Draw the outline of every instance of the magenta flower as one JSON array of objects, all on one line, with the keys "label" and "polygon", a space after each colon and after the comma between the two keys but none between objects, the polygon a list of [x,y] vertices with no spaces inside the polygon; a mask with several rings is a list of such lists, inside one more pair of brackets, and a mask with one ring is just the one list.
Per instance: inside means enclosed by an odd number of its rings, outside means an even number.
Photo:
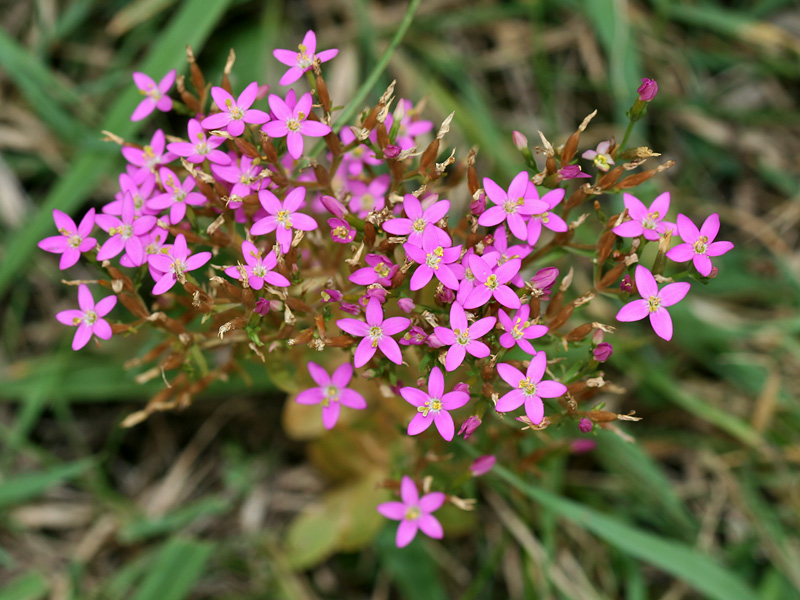
[{"label": "magenta flower", "polygon": [[507,192],[491,179],[487,178],[483,180],[484,188],[488,197],[495,205],[481,214],[478,220],[479,225],[486,226],[494,226],[506,221],[512,234],[519,239],[526,240],[528,236],[525,219],[532,214],[544,213],[549,209],[549,205],[538,198],[538,193],[533,197],[530,193],[531,188],[535,191],[535,186],[529,186],[529,174],[523,170],[512,180]]},{"label": "magenta flower", "polygon": [[169,208],[170,212],[169,216],[171,224],[175,225],[183,219],[186,213],[186,205],[201,206],[206,203],[206,197],[198,192],[192,192],[195,186],[195,179],[190,175],[182,182],[169,168],[161,167],[159,174],[165,193],[157,195],[147,201],[148,208],[160,211]]},{"label": "magenta flower", "polygon": [[236,99],[229,93],[221,87],[211,87],[211,95],[221,112],[206,117],[200,124],[207,130],[219,130],[225,128],[231,136],[236,137],[241,136],[245,129],[245,123],[252,124],[262,124],[269,121],[269,114],[263,111],[250,108],[256,99],[258,91],[258,85],[255,81],[250,83]]},{"label": "magenta flower", "polygon": [[293,237],[293,229],[308,231],[315,230],[319,226],[312,217],[296,211],[303,207],[306,190],[303,186],[288,191],[282,203],[270,190],[259,190],[259,201],[269,215],[254,223],[250,231],[251,235],[262,235],[276,230],[276,237],[282,253],[288,253]]},{"label": "magenta flower", "polygon": [[97,215],[95,219],[97,225],[107,232],[110,237],[102,246],[98,252],[97,257],[98,261],[110,259],[118,255],[124,249],[126,254],[135,266],[142,265],[145,259],[143,241],[139,238],[150,232],[156,224],[156,216],[148,215],[136,217],[134,204],[130,193],[125,192],[122,205],[122,213],[120,217],[104,214]]},{"label": "magenta flower", "polygon": [[118,180],[121,191],[115,194],[115,200],[108,203],[103,206],[102,211],[104,213],[118,216],[122,214],[122,208],[125,192],[129,192],[133,199],[135,215],[156,214],[157,211],[149,210],[146,205],[147,200],[151,198],[156,186],[156,178],[154,174],[148,171],[144,171],[144,177],[138,182],[132,177],[126,173],[121,173]]},{"label": "magenta flower", "polygon": [[307,120],[313,104],[311,93],[306,93],[299,99],[294,107],[290,108],[285,101],[278,96],[273,94],[269,95],[269,104],[275,119],[266,124],[262,129],[272,138],[286,137],[288,153],[293,159],[299,159],[303,152],[303,136],[314,137],[322,137],[331,132],[331,128],[327,125],[318,121]]},{"label": "magenta flower", "polygon": [[658,86],[655,80],[647,78],[642,78],[642,83],[637,90],[638,95],[639,93],[638,99],[643,102],[648,102],[654,99],[658,91]]},{"label": "magenta flower", "polygon": [[450,246],[452,242],[450,236],[442,229],[435,225],[439,221],[447,216],[450,206],[450,200],[437,201],[424,210],[419,200],[411,194],[405,194],[403,202],[403,208],[407,218],[394,218],[383,222],[383,229],[393,235],[408,235],[408,243],[421,247],[422,243],[423,232],[430,228],[436,233],[439,246]]},{"label": "magenta flower", "polygon": [[322,419],[324,427],[329,430],[334,427],[338,419],[341,405],[354,409],[361,410],[367,408],[367,403],[360,393],[347,387],[353,377],[353,367],[349,362],[338,367],[332,375],[328,375],[327,370],[313,362],[308,362],[307,366],[309,373],[314,381],[320,387],[314,387],[300,392],[295,399],[298,403],[307,405],[322,404]]},{"label": "magenta flower", "polygon": [[485,344],[477,340],[493,329],[496,323],[496,317],[486,317],[476,321],[470,327],[464,309],[460,303],[454,302],[451,306],[449,322],[451,328],[435,327],[434,332],[443,345],[450,345],[445,360],[445,367],[448,372],[456,369],[461,365],[467,353],[477,358],[482,358],[490,355],[490,348]]},{"label": "magenta flower", "polygon": [[318,60],[320,63],[329,61],[338,54],[338,49],[325,50],[315,55],[316,47],[316,37],[314,31],[309,30],[305,35],[301,44],[298,45],[299,53],[289,50],[277,49],[273,51],[273,55],[277,60],[290,68],[284,73],[279,82],[280,85],[288,85],[293,83],[299,79],[302,75],[313,67],[314,62]]},{"label": "magenta flower", "polygon": [[190,256],[184,234],[179,234],[170,249],[168,254],[153,254],[148,257],[149,264],[164,274],[155,285],[152,290],[153,295],[160,295],[171,289],[179,280],[182,284],[185,280],[184,273],[198,269],[207,263],[212,257],[211,252],[200,252]]},{"label": "magenta flower", "polygon": [[37,243],[38,247],[47,252],[62,255],[59,264],[59,269],[64,270],[76,264],[81,254],[95,248],[98,240],[89,236],[95,224],[95,209],[91,208],[85,215],[77,227],[74,222],[68,215],[58,210],[53,209],[53,218],[60,235],[48,237]]},{"label": "magenta flower", "polygon": [[334,242],[343,244],[352,242],[356,235],[356,229],[349,225],[349,224],[346,220],[338,218],[330,218],[327,222],[331,229],[331,237]]},{"label": "magenta flower", "polygon": [[470,466],[469,469],[474,477],[482,476],[490,471],[496,463],[496,456],[492,455],[484,455],[476,458]]},{"label": "magenta flower", "polygon": [[389,287],[392,279],[399,269],[399,266],[393,264],[389,258],[379,254],[369,254],[364,258],[368,266],[358,269],[349,276],[349,280],[354,283],[365,286],[375,284],[379,284],[385,287]]},{"label": "magenta flower", "polygon": [[642,299],[630,302],[621,308],[617,314],[616,319],[624,322],[637,321],[649,316],[651,324],[656,334],[667,342],[672,338],[673,328],[671,318],[666,308],[675,304],[683,299],[691,287],[688,282],[682,282],[672,283],[659,290],[655,279],[650,271],[642,265],[637,265],[635,271],[635,280],[637,289]]},{"label": "magenta flower", "polygon": [[131,121],[139,121],[143,119],[153,112],[156,108],[163,112],[167,112],[171,110],[173,105],[172,101],[166,94],[174,83],[177,72],[173,69],[168,72],[157,85],[150,76],[140,72],[134,72],[132,76],[135,84],[142,95],[146,96],[137,106],[130,118]]},{"label": "magenta flower", "polygon": [[116,305],[117,299],[115,295],[107,296],[95,304],[91,291],[85,284],[80,284],[78,290],[79,311],[76,309],[61,311],[56,314],[56,318],[60,323],[70,326],[78,326],[72,342],[72,349],[76,351],[84,347],[94,335],[106,341],[112,337],[112,328],[104,318]]},{"label": "magenta flower", "polygon": [[167,150],[180,157],[185,157],[189,162],[197,164],[201,163],[206,159],[213,163],[224,165],[229,164],[231,160],[229,156],[224,152],[216,149],[225,141],[225,138],[218,136],[207,136],[199,121],[195,119],[190,119],[188,123],[188,130],[189,142],[174,142],[167,144]]},{"label": "magenta flower", "polygon": [[610,343],[602,342],[595,347],[592,351],[593,356],[594,360],[600,362],[604,362],[608,360],[613,353],[613,347]]},{"label": "magenta flower", "polygon": [[559,274],[558,268],[554,267],[545,267],[537,272],[531,280],[530,283],[534,296],[546,301],[550,299],[550,293]]},{"label": "magenta flower", "polygon": [[[524,259],[533,249],[526,244],[520,244],[512,246],[508,246],[508,238],[505,226],[499,226],[494,232],[492,245],[485,248],[483,257],[488,259],[491,255],[497,265],[502,264],[513,259]],[[510,281],[515,286],[520,287],[524,287],[524,281],[518,272]]]},{"label": "magenta flower", "polygon": [[166,140],[163,131],[159,129],[153,135],[150,144],[146,145],[142,149],[131,146],[123,146],[121,152],[124,158],[133,165],[139,168],[138,173],[149,171],[155,173],[157,167],[165,165],[175,159],[175,155],[168,151],[165,151]]},{"label": "magenta flower", "polygon": [[337,320],[337,326],[348,334],[363,338],[355,350],[354,364],[356,368],[362,367],[373,357],[378,349],[391,361],[398,365],[402,363],[402,354],[396,341],[390,336],[405,330],[411,325],[410,319],[403,317],[393,317],[384,319],[382,306],[378,298],[371,298],[367,305],[365,313],[366,322],[355,319],[346,318]]},{"label": "magenta flower", "polygon": [[[564,199],[565,191],[563,188],[557,188],[546,193],[540,200],[547,204],[547,210],[532,215],[528,221],[527,236],[528,243],[532,246],[536,244],[539,239],[543,227],[555,232],[565,232],[569,229],[565,221],[558,215],[551,211]],[[528,192],[533,196],[539,197],[535,186],[531,183],[529,187],[534,189]]]},{"label": "magenta flower", "polygon": [[458,278],[449,265],[460,259],[461,246],[449,247],[450,241],[444,247],[434,228],[430,227],[426,229],[422,237],[422,247],[417,246],[410,242],[405,243],[403,247],[406,252],[407,256],[419,264],[412,276],[410,282],[410,290],[415,291],[421,289],[427,285],[434,275],[445,287],[456,291],[459,286]]},{"label": "magenta flower", "polygon": [[426,430],[434,423],[441,436],[447,441],[451,441],[454,437],[455,427],[453,419],[448,411],[457,409],[465,405],[469,400],[469,393],[457,391],[444,392],[445,386],[444,376],[438,367],[434,367],[429,376],[427,393],[413,387],[403,387],[400,391],[400,395],[408,402],[417,408],[417,413],[410,422],[407,431],[409,435],[417,435]]},{"label": "magenta flower", "polygon": [[593,429],[593,423],[590,419],[586,418],[582,418],[579,422],[579,430],[583,433],[590,433]]},{"label": "magenta flower", "polygon": [[420,327],[415,325],[411,327],[411,329],[400,338],[399,343],[401,345],[422,345],[428,338],[428,334]]},{"label": "magenta flower", "polygon": [[350,211],[362,219],[366,218],[370,212],[383,210],[385,203],[385,196],[389,188],[391,181],[390,175],[384,174],[376,177],[368,183],[357,180],[350,180],[348,183],[348,189],[351,195],[349,206]]},{"label": "magenta flower", "polygon": [[691,220],[682,214],[678,214],[678,232],[684,243],[676,246],[668,251],[665,255],[670,259],[679,263],[691,260],[699,273],[707,278],[712,273],[712,263],[710,258],[722,255],[733,249],[734,244],[727,241],[714,242],[718,233],[720,224],[718,213],[714,213],[707,218],[699,230]]},{"label": "magenta flower", "polygon": [[513,388],[497,401],[496,408],[497,412],[508,412],[516,409],[524,404],[526,415],[534,425],[540,424],[544,417],[544,406],[542,398],[555,398],[559,397],[567,392],[567,387],[562,383],[550,380],[542,380],[546,369],[546,354],[543,350],[533,356],[525,374],[509,364],[501,363],[497,365],[497,371],[501,378]]},{"label": "magenta flower", "polygon": [[563,180],[569,180],[577,178],[591,178],[591,175],[582,172],[580,165],[566,165],[557,171],[562,181]]},{"label": "magenta flower", "polygon": [[463,435],[463,439],[466,440],[473,434],[482,423],[482,420],[476,415],[471,415],[467,420],[463,422],[459,430],[457,435]]},{"label": "magenta flower", "polygon": [[386,518],[393,520],[401,521],[396,534],[396,547],[401,548],[407,546],[414,538],[419,530],[429,537],[436,539],[442,539],[444,534],[440,522],[431,514],[442,506],[447,498],[443,492],[432,492],[420,497],[416,485],[410,477],[403,476],[401,484],[401,502],[394,501],[383,503],[377,506],[377,511]]},{"label": "magenta flower", "polygon": [[668,230],[676,229],[674,224],[663,220],[668,212],[670,203],[670,192],[665,192],[656,197],[648,208],[632,194],[624,193],[623,197],[625,206],[631,219],[619,225],[612,230],[615,234],[621,237],[636,237],[643,235],[647,240],[656,241]]},{"label": "magenta flower", "polygon": [[268,182],[268,179],[260,179],[259,175],[264,168],[257,164],[249,157],[242,155],[239,159],[238,164],[235,160],[230,164],[225,165],[217,164],[211,164],[211,172],[218,178],[227,182],[233,184],[230,193],[231,202],[229,202],[229,207],[234,209],[241,207],[241,202],[233,200],[234,197],[243,198],[252,193],[264,182]]},{"label": "magenta flower", "polygon": [[271,271],[277,264],[277,258],[274,251],[270,251],[266,257],[262,259],[260,250],[252,243],[248,241],[242,241],[242,252],[246,265],[231,266],[225,269],[225,274],[242,282],[246,278],[250,287],[256,290],[262,289],[265,282],[276,287],[289,287],[292,283],[281,274]]},{"label": "magenta flower", "polygon": [[507,284],[519,271],[521,264],[521,259],[514,259],[493,268],[489,266],[485,258],[470,254],[469,261],[469,266],[476,280],[474,288],[466,297],[464,301],[464,309],[470,309],[477,308],[486,304],[492,297],[505,307],[515,309],[520,308],[520,301],[517,295]]},{"label": "magenta flower", "polygon": [[536,350],[528,340],[540,338],[548,332],[548,327],[543,325],[533,325],[529,319],[530,313],[530,306],[524,303],[512,319],[502,308],[498,312],[498,318],[505,331],[499,338],[500,345],[504,348],[508,349],[517,345],[524,351],[531,355],[536,354]]},{"label": "magenta flower", "polygon": [[606,140],[607,141],[600,142],[595,150],[587,150],[582,154],[582,158],[592,160],[595,166],[601,171],[606,172],[609,170],[610,166],[615,164],[614,160],[609,153],[610,141]]}]

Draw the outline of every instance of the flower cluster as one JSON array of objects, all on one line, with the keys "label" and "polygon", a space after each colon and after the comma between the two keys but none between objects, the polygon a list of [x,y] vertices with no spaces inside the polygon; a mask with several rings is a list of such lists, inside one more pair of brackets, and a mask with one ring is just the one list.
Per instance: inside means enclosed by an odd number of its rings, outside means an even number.
[{"label": "flower cluster", "polygon": [[[239,360],[281,361],[293,349],[307,348],[319,362],[305,360],[308,384],[294,397],[297,403],[316,406],[325,429],[336,427],[342,406],[368,414],[380,403],[357,389],[375,380],[382,395],[400,399],[405,433],[451,442],[457,433],[470,438],[493,413],[499,421],[508,412],[534,431],[571,421],[574,430],[588,434],[599,411],[574,408],[592,397],[604,383],[599,364],[609,360],[614,348],[602,336],[615,328],[595,321],[580,322],[576,310],[601,294],[628,299],[635,289],[641,297],[620,308],[617,321],[649,319],[657,335],[668,341],[673,335],[669,308],[687,296],[691,285],[676,278],[716,276],[711,260],[733,248],[729,242],[716,241],[720,219],[714,214],[698,229],[685,214],[668,221],[670,194],[662,193],[647,206],[630,193],[623,193],[624,211],[603,221],[596,246],[575,242],[575,231],[592,227],[585,215],[570,222],[570,212],[587,200],[634,187],[663,168],[623,175],[641,166],[611,139],[578,156],[578,144],[588,118],[557,154],[544,137],[545,167],[541,169],[520,132],[513,140],[528,164],[507,182],[477,175],[475,152],[454,166],[454,155],[437,162],[451,117],[436,130],[411,101],[395,98],[393,86],[351,128],[333,129],[332,106],[321,65],[337,56],[337,49],[318,51],[315,33],[309,31],[295,50],[275,50],[275,58],[288,67],[278,84],[284,86],[309,78],[313,89],[271,93],[256,81],[234,90],[226,74],[221,86],[207,86],[198,65],[191,63],[196,95],[179,84],[179,99],[167,96],[176,76],[173,70],[159,81],[137,72],[133,81],[145,97],[131,115],[134,121],[179,107],[190,115],[181,138],[158,130],[143,144],[117,139],[127,163],[114,198],[98,210],[90,209],[77,224],[66,214],[54,210],[57,235],[43,239],[40,248],[61,255],[60,269],[70,269],[83,254],[108,275],[98,283],[115,293],[95,304],[87,285],[79,284],[79,309],[59,312],[56,319],[77,328],[72,348],[153,327],[165,340],[146,355],[163,373],[187,365],[158,399],[129,422],[134,423],[177,398],[191,398],[215,380],[236,373]],[[432,513],[454,496],[439,490],[420,496],[415,481],[404,475],[399,485],[401,501],[381,504],[378,512],[400,522],[396,545],[408,545],[418,531],[440,539],[444,531]],[[567,250],[593,254],[594,280],[586,294],[573,293],[572,275],[552,263]],[[475,476],[489,472],[497,458],[492,453],[464,469]],[[581,365],[566,365],[562,350],[571,345],[585,348]],[[658,253],[651,269],[639,263],[646,243],[658,242]],[[118,299],[133,318],[105,321]],[[651,101],[655,82],[640,87],[638,103]],[[694,271],[677,267],[665,278],[667,261],[693,264]],[[464,174],[468,195],[453,187]],[[670,249],[675,234],[685,242]],[[96,226],[106,235],[91,238]]]}]

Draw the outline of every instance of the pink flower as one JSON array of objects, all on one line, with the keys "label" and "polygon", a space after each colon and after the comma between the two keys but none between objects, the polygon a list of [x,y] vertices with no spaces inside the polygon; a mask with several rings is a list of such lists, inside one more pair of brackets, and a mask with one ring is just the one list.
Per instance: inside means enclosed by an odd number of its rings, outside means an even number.
[{"label": "pink flower", "polygon": [[637,265],[635,271],[635,280],[637,289],[642,299],[632,301],[621,308],[616,316],[617,320],[625,322],[637,321],[649,316],[651,324],[656,334],[667,342],[672,338],[673,328],[671,318],[666,308],[675,304],[683,299],[691,287],[688,282],[680,282],[668,284],[660,290],[651,272],[642,265]]},{"label": "pink flower", "polygon": [[324,427],[329,430],[334,427],[338,419],[341,405],[354,409],[361,410],[367,408],[367,403],[360,393],[347,387],[353,377],[353,367],[349,362],[339,366],[330,377],[325,369],[313,362],[307,362],[307,368],[312,378],[319,387],[310,388],[299,393],[296,398],[296,402],[307,405],[316,404],[322,404],[322,419]]},{"label": "pink flower", "polygon": [[428,335],[420,326],[412,326],[410,330],[399,340],[399,345],[421,345],[426,342]]},{"label": "pink flower", "polygon": [[84,284],[80,284],[78,290],[78,300],[80,310],[68,310],[57,312],[56,318],[60,323],[70,326],[78,326],[72,344],[72,349],[76,351],[84,347],[94,335],[106,341],[112,337],[112,328],[104,318],[116,305],[117,299],[115,295],[107,296],[95,304],[93,297],[88,287]]},{"label": "pink flower", "polygon": [[610,141],[606,140],[607,141],[600,142],[595,150],[587,150],[582,154],[582,158],[592,160],[595,166],[601,171],[606,172],[609,170],[610,166],[615,164],[614,160],[609,153]]},{"label": "pink flower", "polygon": [[484,188],[488,197],[495,205],[481,214],[478,220],[479,224],[485,226],[494,226],[506,221],[512,234],[519,239],[524,240],[528,237],[525,219],[532,214],[546,212],[549,208],[549,204],[540,200],[537,194],[531,195],[531,187],[535,191],[535,186],[529,186],[529,174],[523,170],[512,180],[507,192],[491,179],[487,178],[483,180]]},{"label": "pink flower", "polygon": [[537,272],[531,280],[530,283],[534,296],[542,300],[549,300],[552,289],[559,274],[558,268],[554,267],[545,267]]},{"label": "pink flower", "polygon": [[594,360],[600,362],[604,362],[608,360],[613,353],[613,347],[610,343],[602,342],[595,347],[592,351],[593,356]]},{"label": "pink flower", "polygon": [[[555,232],[565,232],[569,229],[565,221],[558,215],[551,211],[564,199],[565,191],[563,188],[557,188],[546,193],[540,200],[547,204],[547,210],[532,214],[528,222],[527,235],[527,242],[532,246],[536,244],[539,239],[543,227]],[[535,186],[531,182],[529,192],[531,196],[538,197],[538,193]]]},{"label": "pink flower", "polygon": [[312,68],[315,61],[326,62],[335,57],[338,53],[338,49],[325,50],[315,55],[316,47],[316,37],[314,31],[309,30],[305,35],[301,44],[298,45],[299,53],[289,50],[277,49],[273,51],[274,57],[280,62],[290,67],[281,78],[279,82],[280,85],[288,85],[293,83],[299,79],[303,74]]},{"label": "pink flower", "polygon": [[241,281],[246,277],[249,285],[252,289],[261,290],[265,282],[276,287],[289,287],[292,283],[284,276],[271,270],[277,265],[277,258],[274,251],[270,251],[263,260],[259,249],[252,243],[248,241],[242,241],[242,253],[247,266],[232,266],[225,269],[226,275]]},{"label": "pink flower", "polygon": [[157,167],[165,165],[175,159],[175,155],[170,152],[165,152],[166,139],[163,131],[159,129],[153,135],[150,144],[145,145],[143,149],[138,148],[131,146],[123,146],[121,152],[124,158],[130,163],[138,168],[137,174],[145,175],[148,171],[155,173]]},{"label": "pink flower", "polygon": [[356,235],[356,229],[349,225],[349,224],[346,220],[338,218],[330,218],[327,222],[331,229],[331,237],[334,242],[343,244],[352,242]]},{"label": "pink flower", "polygon": [[656,197],[649,208],[631,194],[625,192],[623,196],[625,206],[631,219],[619,225],[612,230],[615,234],[621,237],[637,237],[641,235],[651,241],[657,241],[667,229],[676,229],[674,224],[663,220],[668,212],[670,203],[670,192],[665,192]]},{"label": "pink flower", "polygon": [[691,220],[682,214],[678,214],[678,232],[684,243],[676,246],[667,252],[666,256],[672,260],[679,263],[692,260],[695,267],[700,274],[707,278],[711,273],[713,265],[710,258],[722,255],[733,249],[734,244],[727,241],[714,242],[718,233],[720,224],[718,212],[707,217],[699,231]]},{"label": "pink flower", "polygon": [[364,258],[368,266],[358,269],[349,276],[349,280],[354,283],[365,286],[375,284],[379,284],[388,288],[391,284],[391,279],[400,268],[395,265],[385,256],[378,254],[369,254]]},{"label": "pink flower", "polygon": [[498,312],[498,318],[505,331],[499,338],[500,345],[504,348],[513,348],[516,344],[524,351],[531,355],[537,352],[528,340],[540,338],[548,332],[548,327],[541,325],[534,325],[529,320],[530,312],[530,308],[529,304],[524,304],[516,313],[513,319],[501,308]]},{"label": "pink flower", "polygon": [[464,440],[468,439],[477,429],[481,425],[482,421],[477,415],[472,415],[462,424],[459,430],[457,435],[463,435]]},{"label": "pink flower", "polygon": [[569,180],[577,178],[591,178],[591,175],[582,172],[580,165],[566,165],[558,170],[561,180]]},{"label": "pink flower", "polygon": [[449,321],[451,328],[435,327],[434,331],[437,337],[443,344],[450,346],[445,359],[445,367],[447,371],[453,371],[461,365],[467,353],[477,358],[483,358],[490,354],[489,347],[478,339],[493,329],[496,323],[496,317],[486,317],[474,322],[470,327],[464,309],[460,303],[456,302],[451,305]]},{"label": "pink flower", "polygon": [[245,129],[245,123],[254,124],[262,124],[269,121],[269,116],[266,112],[250,108],[256,99],[258,91],[258,85],[255,81],[250,83],[236,99],[229,93],[221,87],[211,87],[211,95],[221,112],[206,117],[200,124],[207,130],[219,130],[225,128],[231,136],[236,137],[241,136]]},{"label": "pink flower", "polygon": [[174,142],[167,144],[167,149],[171,152],[180,157],[185,157],[189,162],[197,164],[201,163],[206,159],[213,163],[224,165],[229,164],[231,160],[229,156],[224,152],[216,149],[225,141],[225,138],[218,136],[207,137],[205,131],[198,120],[194,119],[190,119],[188,123],[188,130],[189,142]]},{"label": "pink flower", "polygon": [[496,462],[496,456],[492,455],[484,455],[475,459],[469,468],[473,476],[476,477],[481,476],[487,473],[492,469]]},{"label": "pink flower", "polygon": [[153,295],[160,295],[171,289],[179,281],[183,282],[185,278],[184,273],[198,269],[207,263],[212,257],[211,252],[200,252],[190,256],[184,234],[179,234],[176,238],[167,255],[163,254],[153,254],[148,257],[149,264],[164,274],[157,282],[152,290]]},{"label": "pink flower", "polygon": [[450,247],[449,237],[447,243],[443,245],[433,226],[425,229],[422,238],[422,248],[410,242],[405,243],[403,247],[406,252],[407,256],[419,264],[412,276],[410,282],[410,290],[415,291],[421,289],[427,285],[434,276],[445,286],[452,290],[457,290],[459,286],[458,278],[449,265],[460,258],[461,246]]},{"label": "pink flower", "polygon": [[[514,259],[524,259],[533,249],[526,244],[520,244],[512,246],[508,246],[508,238],[505,226],[500,226],[495,230],[493,243],[484,250],[483,256],[486,258],[493,254],[497,254],[495,264],[502,264]],[[518,272],[511,280],[512,284],[518,287],[524,287],[524,281]]]},{"label": "pink flower", "polygon": [[166,94],[174,83],[177,72],[173,69],[168,72],[157,85],[150,76],[140,72],[134,72],[132,76],[135,84],[142,95],[146,96],[137,106],[130,118],[131,121],[139,121],[143,119],[153,112],[156,108],[163,112],[167,112],[171,110],[173,105],[172,101]]},{"label": "pink flower", "polygon": [[623,278],[620,283],[620,291],[627,293],[632,293],[634,289],[633,283],[631,278],[629,274],[626,274]]},{"label": "pink flower", "polygon": [[342,300],[343,296],[342,292],[338,290],[332,289],[327,289],[320,293],[324,303],[333,302],[338,302]]},{"label": "pink flower", "polygon": [[579,430],[583,433],[587,433],[591,432],[593,428],[593,424],[591,420],[587,418],[582,418],[579,422]]},{"label": "pink flower", "polygon": [[480,191],[477,198],[473,199],[469,206],[471,214],[479,218],[486,210],[486,196],[485,191]]},{"label": "pink flower", "polygon": [[643,102],[648,102],[654,99],[658,91],[658,86],[655,80],[647,78],[642,78],[642,83],[637,90],[638,95],[639,93],[638,99]]},{"label": "pink flower", "polygon": [[288,153],[293,159],[299,159],[303,152],[303,136],[314,137],[322,137],[331,132],[331,128],[327,125],[317,121],[308,120],[312,105],[312,98],[311,93],[305,93],[297,102],[293,109],[289,107],[285,101],[278,96],[273,94],[269,95],[269,104],[275,119],[265,125],[262,129],[272,138],[286,137]]},{"label": "pink flower", "polygon": [[519,271],[521,264],[521,259],[513,259],[501,265],[491,268],[485,259],[476,255],[469,255],[469,266],[476,280],[474,288],[466,297],[463,304],[465,309],[477,308],[486,304],[492,297],[507,308],[518,309],[521,305],[518,296],[507,284]]},{"label": "pink flower", "polygon": [[436,235],[439,246],[450,246],[452,242],[450,236],[442,229],[436,226],[437,222],[446,217],[450,207],[450,200],[439,200],[423,210],[422,205],[416,197],[410,194],[405,194],[403,202],[403,208],[407,218],[396,218],[387,220],[383,224],[383,229],[393,235],[408,235],[408,243],[421,247],[423,234],[430,227]]},{"label": "pink flower", "polygon": [[398,307],[402,310],[407,314],[411,313],[414,309],[415,305],[412,299],[404,297],[397,299]]},{"label": "pink flower", "polygon": [[419,530],[429,537],[440,540],[444,534],[440,522],[431,514],[442,506],[447,498],[443,492],[432,492],[420,497],[416,485],[410,477],[403,476],[401,484],[401,502],[395,501],[383,503],[377,506],[377,511],[386,518],[393,520],[401,521],[396,534],[396,544],[398,548],[406,547],[414,538]]},{"label": "pink flower", "polygon": [[129,192],[133,199],[134,205],[135,216],[140,216],[146,214],[157,214],[158,211],[148,209],[146,205],[147,200],[151,198],[156,186],[156,178],[154,174],[148,171],[144,171],[144,177],[138,182],[132,177],[126,173],[121,173],[118,179],[120,190],[115,196],[115,200],[103,205],[102,212],[106,214],[121,215],[125,192]]},{"label": "pink flower", "polygon": [[147,201],[147,207],[158,211],[170,208],[170,223],[174,225],[178,223],[184,218],[187,205],[196,206],[203,206],[206,202],[206,197],[198,192],[192,192],[195,186],[195,181],[193,177],[188,175],[182,184],[180,180],[169,168],[161,167],[159,174],[165,193],[157,195]]},{"label": "pink flower", "polygon": [[368,184],[364,182],[356,180],[349,181],[349,190],[351,194],[351,198],[349,204],[349,208],[351,212],[356,214],[359,218],[364,219],[370,212],[383,210],[385,203],[385,195],[389,188],[392,178],[388,175],[379,175],[373,179]]},{"label": "pink flower", "polygon": [[465,405],[469,400],[469,393],[457,391],[444,392],[445,386],[444,377],[439,367],[434,367],[429,376],[427,393],[413,387],[405,387],[400,390],[400,395],[408,402],[417,408],[417,413],[410,422],[407,431],[409,435],[416,435],[428,429],[432,423],[434,424],[444,440],[449,441],[453,440],[455,428],[452,416],[448,411],[457,409]]},{"label": "pink flower", "polygon": [[82,252],[88,252],[97,246],[97,240],[89,236],[95,224],[95,209],[91,208],[85,215],[77,227],[74,222],[68,215],[58,210],[53,209],[53,218],[60,235],[48,237],[37,243],[38,247],[45,251],[56,254],[62,254],[59,263],[59,269],[64,270],[76,264]]},{"label": "pink flower", "polygon": [[544,417],[544,406],[542,398],[556,398],[566,393],[567,387],[562,383],[550,380],[541,380],[545,373],[547,359],[544,351],[539,351],[531,360],[525,374],[509,364],[501,363],[497,365],[497,371],[501,378],[513,388],[497,401],[496,408],[497,412],[508,412],[516,409],[524,404],[526,415],[534,425],[540,424]]},{"label": "pink flower", "polygon": [[122,204],[122,213],[120,218],[112,215],[103,214],[97,215],[95,219],[98,226],[107,232],[110,237],[102,246],[98,252],[97,260],[102,261],[115,257],[124,249],[132,264],[136,266],[142,265],[145,259],[144,244],[140,237],[150,232],[156,224],[156,217],[151,215],[136,217],[134,204],[130,193],[126,192]]},{"label": "pink flower", "polygon": [[218,164],[211,164],[211,170],[213,175],[233,185],[230,192],[230,201],[228,206],[233,209],[239,208],[242,204],[234,199],[236,197],[243,198],[269,181],[268,179],[260,179],[258,176],[264,168],[257,164],[249,157],[242,155],[237,162],[232,160],[233,164],[224,165]]},{"label": "pink flower", "polygon": [[371,298],[368,303],[365,313],[366,322],[355,319],[346,318],[337,320],[337,326],[344,331],[354,336],[363,338],[355,350],[354,365],[358,368],[366,364],[375,354],[378,348],[391,361],[398,365],[402,363],[402,354],[396,341],[390,336],[405,330],[411,325],[410,319],[403,317],[392,317],[384,320],[382,307],[379,299]]},{"label": "pink flower", "polygon": [[251,235],[263,235],[276,230],[276,237],[282,253],[288,253],[293,238],[292,229],[307,231],[315,230],[318,226],[313,218],[305,214],[297,212],[303,205],[306,192],[305,187],[297,187],[288,192],[282,202],[269,190],[259,190],[259,202],[270,215],[255,222],[250,231]]}]

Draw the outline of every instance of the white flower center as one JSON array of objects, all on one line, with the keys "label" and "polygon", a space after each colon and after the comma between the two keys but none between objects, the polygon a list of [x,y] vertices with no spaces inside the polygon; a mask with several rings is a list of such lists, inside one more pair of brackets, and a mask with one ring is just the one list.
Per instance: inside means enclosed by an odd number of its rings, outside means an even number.
[{"label": "white flower center", "polygon": [[383,332],[381,327],[377,326],[373,326],[369,329],[368,336],[371,338],[372,342],[371,344],[373,348],[378,346],[378,342],[383,336]]},{"label": "white flower center", "polygon": [[442,409],[442,403],[440,399],[436,398],[429,398],[423,406],[417,407],[417,411],[423,413],[423,417],[427,417],[429,413],[439,413]]},{"label": "white flower center", "polygon": [[526,377],[520,381],[518,385],[519,389],[523,391],[524,395],[529,396],[535,395],[536,391],[536,384],[530,380],[530,378]]}]

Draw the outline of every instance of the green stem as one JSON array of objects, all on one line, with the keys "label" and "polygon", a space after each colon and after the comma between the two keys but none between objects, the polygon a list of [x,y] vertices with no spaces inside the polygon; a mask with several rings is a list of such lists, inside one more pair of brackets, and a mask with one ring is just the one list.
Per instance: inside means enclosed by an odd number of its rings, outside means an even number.
[{"label": "green stem", "polygon": [[632,131],[635,121],[631,120],[628,125],[622,141],[617,152],[617,156],[621,156],[624,151],[629,137]]}]

